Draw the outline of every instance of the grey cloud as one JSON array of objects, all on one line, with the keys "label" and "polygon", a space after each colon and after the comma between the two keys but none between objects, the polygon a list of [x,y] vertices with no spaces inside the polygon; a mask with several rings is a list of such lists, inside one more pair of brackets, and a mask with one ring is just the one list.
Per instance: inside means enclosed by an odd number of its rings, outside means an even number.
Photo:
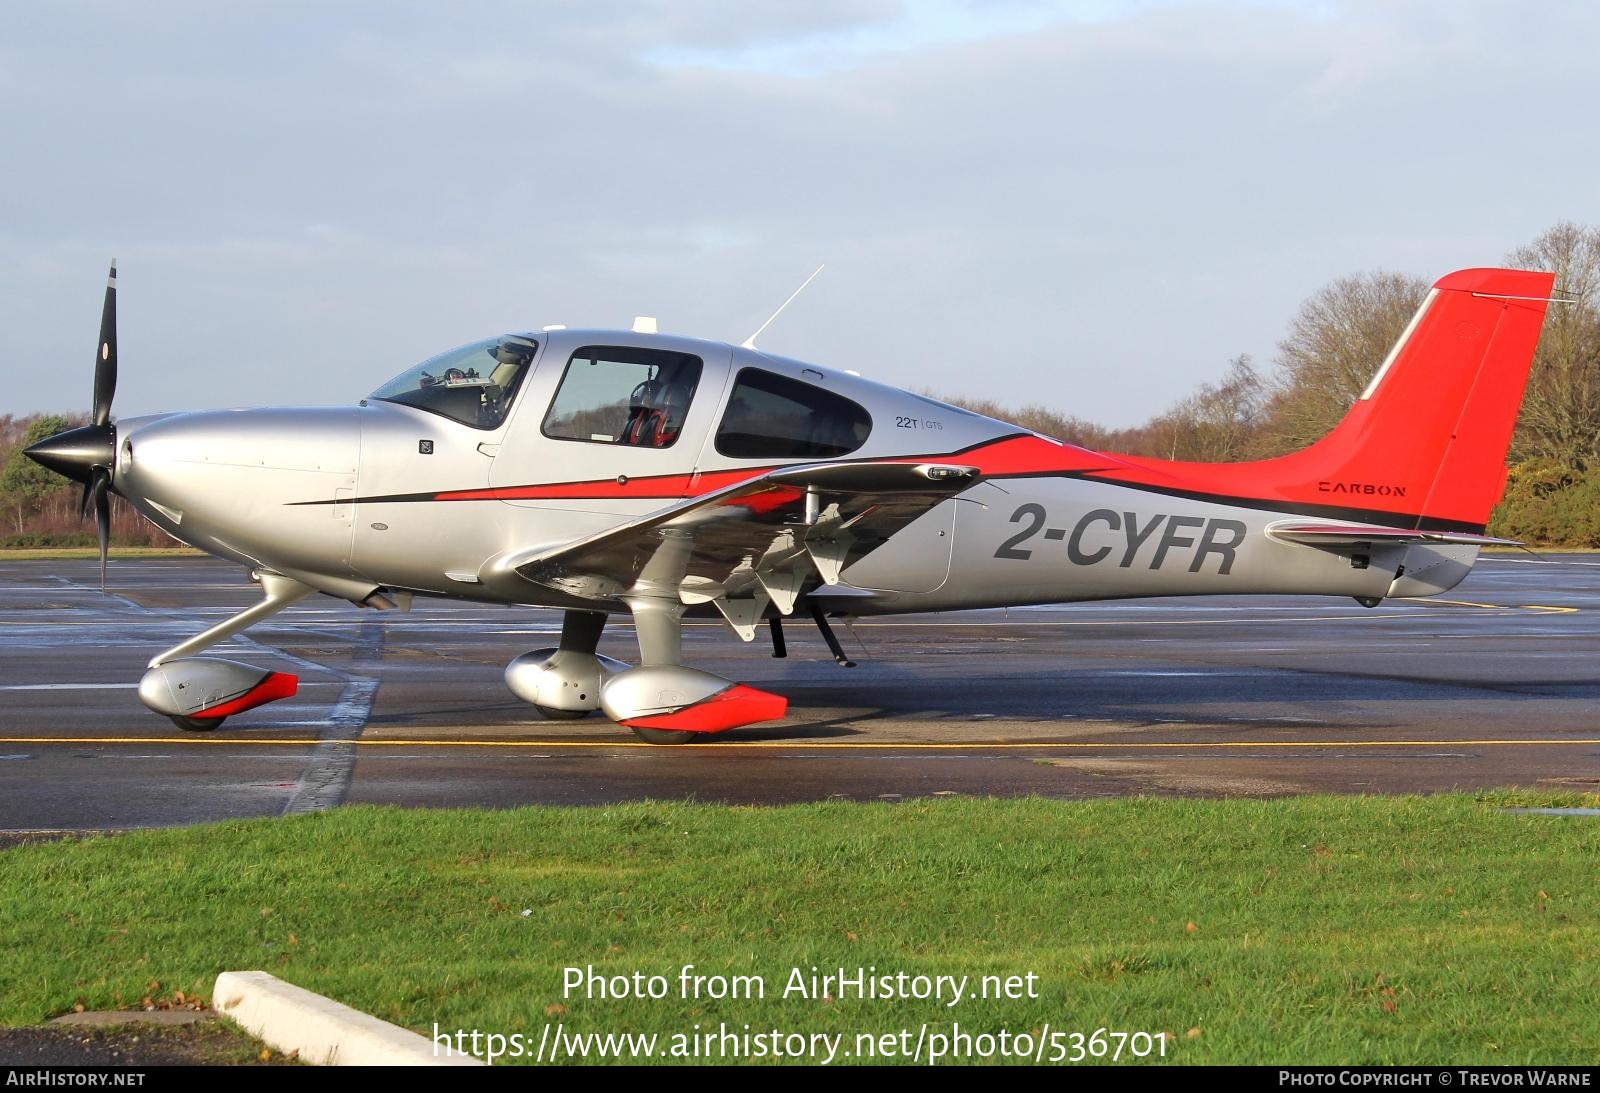
[{"label": "grey cloud", "polygon": [[[660,3],[635,5],[26,5],[0,48],[0,201],[9,213],[0,223],[0,375],[10,411],[85,406],[101,266],[115,252],[123,261],[124,413],[201,405],[350,400],[417,358],[492,331],[554,322],[616,324],[653,312],[667,329],[737,340],[747,334],[821,261],[830,268],[763,339],[764,345],[901,383],[1016,402],[1039,400],[1113,425],[1136,422],[1217,375],[1240,350],[1266,360],[1296,304],[1334,276],[1384,266],[1433,277],[1459,265],[1489,264],[1557,219],[1596,221],[1588,111],[1597,83],[1586,54],[1598,17],[1585,5],[1159,3],[1032,27],[877,53],[818,76],[711,62],[780,43],[841,41],[905,21],[900,4],[741,5]],[[23,381],[47,363],[50,388]]]}]

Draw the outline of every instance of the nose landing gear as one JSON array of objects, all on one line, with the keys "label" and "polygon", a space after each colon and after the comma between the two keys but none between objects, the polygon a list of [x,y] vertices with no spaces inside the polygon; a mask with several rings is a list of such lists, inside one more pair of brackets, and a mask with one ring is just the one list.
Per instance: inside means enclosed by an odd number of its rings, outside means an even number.
[{"label": "nose landing gear", "polygon": [[138,687],[138,697],[151,710],[169,717],[178,727],[188,731],[208,731],[219,727],[227,717],[297,693],[299,677],[229,660],[186,656],[216,644],[313,593],[313,588],[282,575],[262,572],[261,577],[265,600],[153,658]]}]

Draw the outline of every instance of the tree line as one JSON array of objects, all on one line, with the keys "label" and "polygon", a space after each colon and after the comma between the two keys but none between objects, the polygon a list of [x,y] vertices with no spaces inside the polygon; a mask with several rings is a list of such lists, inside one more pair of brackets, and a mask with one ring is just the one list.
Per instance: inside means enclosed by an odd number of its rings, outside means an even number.
[{"label": "tree line", "polygon": [[[1270,368],[1261,368],[1245,354],[1230,361],[1222,378],[1201,388],[1140,426],[1114,431],[1038,404],[1012,409],[983,399],[945,398],[954,403],[1090,449],[1169,459],[1212,462],[1267,458],[1303,448],[1331,430],[1359,396],[1425,297],[1431,282],[1410,275],[1378,271],[1338,278],[1305,301],[1292,319]],[[1562,222],[1505,256],[1508,267],[1554,271],[1556,294],[1565,301],[1549,306],[1511,447],[1506,495],[1491,517],[1488,533],[1540,545],[1600,548],[1600,228]]]},{"label": "tree line", "polygon": [[[1292,319],[1270,367],[1261,368],[1245,354],[1230,361],[1223,375],[1136,428],[1110,429],[1039,404],[1008,408],[990,400],[944,397],[948,401],[1052,437],[1098,450],[1189,461],[1216,462],[1273,457],[1304,447],[1327,433],[1355,401],[1426,295],[1430,282],[1410,275],[1378,271],[1338,278],[1305,301]],[[1505,256],[1507,266],[1554,271],[1557,291],[1567,302],[1549,307],[1512,444],[1506,494],[1491,518],[1489,533],[1546,546],[1600,547],[1600,229],[1563,222]],[[5,515],[0,547],[93,544],[94,529],[79,519],[81,489],[21,456],[24,446],[85,419],[38,414],[0,417],[0,510]],[[172,540],[113,495],[112,538],[119,545],[164,545]]]},{"label": "tree line", "polygon": [[[87,415],[32,414],[20,417],[0,414],[0,549],[96,545],[98,540],[92,521],[82,520],[82,486],[45,469],[22,454],[24,448],[63,429],[88,423]],[[123,546],[172,546],[181,545],[134,510],[123,498],[111,495],[111,542]]]}]

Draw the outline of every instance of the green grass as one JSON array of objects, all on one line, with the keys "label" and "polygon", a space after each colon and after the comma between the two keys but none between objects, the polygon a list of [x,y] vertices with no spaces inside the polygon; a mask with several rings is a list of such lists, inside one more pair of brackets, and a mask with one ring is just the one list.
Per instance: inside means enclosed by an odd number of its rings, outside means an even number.
[{"label": "green grass", "polygon": [[[297,818],[146,832],[0,851],[0,1023],[32,1023],[73,1007],[108,1008],[178,991],[207,995],[218,970],[260,968],[403,1025],[531,1034],[558,1020],[570,1031],[687,1031],[693,1024],[849,1034],[919,1028],[1113,1030],[1175,1033],[1167,1058],[1186,1063],[1592,1063],[1600,1034],[1600,905],[1592,898],[1600,820],[1508,814],[1507,803],[1585,803],[1573,797],[1487,797],[1053,801],[936,800],[887,805],[824,804],[761,810],[657,802],[590,810],[402,811],[362,807]],[[782,998],[792,967],[953,975],[1037,975],[1038,998],[960,1002]],[[640,1002],[563,996],[562,968],[592,966],[604,975],[662,974],[672,986],[668,999]],[[682,965],[710,974],[762,976],[764,1001],[678,998]]]}]

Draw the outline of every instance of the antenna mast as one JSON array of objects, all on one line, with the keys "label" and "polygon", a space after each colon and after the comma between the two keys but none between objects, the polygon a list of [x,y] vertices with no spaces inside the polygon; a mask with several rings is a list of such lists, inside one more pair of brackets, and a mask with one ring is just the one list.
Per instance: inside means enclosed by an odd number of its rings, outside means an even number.
[{"label": "antenna mast", "polygon": [[780,306],[757,330],[741,343],[741,347],[754,350],[756,347],[755,342],[757,337],[765,331],[778,317],[782,312],[815,278],[826,265],[820,265]]}]

